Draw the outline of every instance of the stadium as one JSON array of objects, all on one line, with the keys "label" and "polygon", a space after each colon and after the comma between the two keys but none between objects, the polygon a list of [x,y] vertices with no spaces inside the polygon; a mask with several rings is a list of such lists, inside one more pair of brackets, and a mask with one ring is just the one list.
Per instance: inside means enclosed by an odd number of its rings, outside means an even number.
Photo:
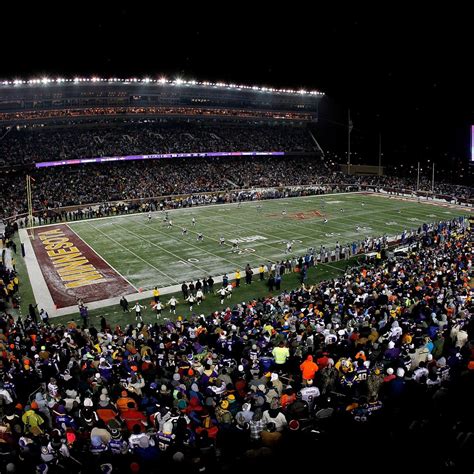
[{"label": "stadium", "polygon": [[[326,94],[320,90],[183,79],[177,76],[48,76],[0,81],[0,157],[2,260],[0,268],[0,472],[101,473],[162,472],[166,469],[193,472],[240,472],[244,469],[279,469],[287,462],[332,470],[342,444],[352,451],[344,456],[371,458],[351,464],[350,472],[367,472],[377,466],[398,470],[409,461],[408,444],[430,455],[410,463],[414,469],[425,465],[436,472],[472,472],[474,345],[472,244],[474,188],[460,173],[436,172],[434,162],[384,160],[351,162],[352,119],[341,125],[345,140],[337,151],[325,145],[331,141],[319,111],[328,108]],[[324,459],[313,459],[311,452],[328,453]]]}]

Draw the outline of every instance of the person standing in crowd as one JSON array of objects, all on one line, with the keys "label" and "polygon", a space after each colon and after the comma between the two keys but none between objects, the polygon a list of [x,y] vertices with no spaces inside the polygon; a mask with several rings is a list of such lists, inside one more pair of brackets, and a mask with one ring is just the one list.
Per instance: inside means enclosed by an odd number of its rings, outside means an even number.
[{"label": "person standing in crowd", "polygon": [[49,320],[49,316],[47,312],[43,309],[41,309],[39,315],[43,324],[48,326],[50,325]]},{"label": "person standing in crowd", "polygon": [[34,305],[30,303],[29,306],[29,316],[34,323],[37,324],[38,321],[37,316],[36,307],[37,309],[38,304]]}]

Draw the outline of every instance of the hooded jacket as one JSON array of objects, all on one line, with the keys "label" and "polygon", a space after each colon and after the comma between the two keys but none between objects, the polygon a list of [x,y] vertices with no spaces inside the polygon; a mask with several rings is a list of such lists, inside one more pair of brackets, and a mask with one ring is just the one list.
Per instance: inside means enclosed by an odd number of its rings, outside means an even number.
[{"label": "hooded jacket", "polygon": [[312,380],[319,369],[318,365],[317,364],[313,362],[313,358],[312,355],[308,355],[305,361],[300,365],[300,369],[302,372],[302,378],[305,380]]}]

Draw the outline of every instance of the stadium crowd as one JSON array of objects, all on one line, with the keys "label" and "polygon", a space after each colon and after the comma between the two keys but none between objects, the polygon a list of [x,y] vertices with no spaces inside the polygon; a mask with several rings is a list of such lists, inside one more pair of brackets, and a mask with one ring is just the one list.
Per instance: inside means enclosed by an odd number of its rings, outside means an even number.
[{"label": "stadium crowd", "polygon": [[[33,206],[38,216],[61,206],[76,206],[114,201],[125,201],[124,208],[145,210],[158,204],[160,196],[218,191],[230,192],[240,188],[280,187],[312,185],[318,188],[313,192],[334,192],[368,186],[391,190],[416,189],[416,177],[409,174],[398,178],[393,172],[383,176],[349,176],[341,172],[330,154],[322,159],[307,128],[294,126],[275,126],[251,123],[237,125],[209,123],[180,123],[146,120],[116,122],[105,122],[36,125],[3,128],[0,132],[0,164],[4,165],[0,173],[0,218],[27,213],[24,180],[27,173],[33,177]],[[282,157],[242,157],[202,158],[137,161],[96,165],[91,164],[37,169],[31,168],[34,162],[106,156],[183,152],[205,152],[210,151],[286,151],[294,154]],[[474,198],[473,188],[437,182],[436,194],[463,200]],[[419,191],[431,191],[431,182],[422,178]],[[219,200],[237,200],[239,195],[234,193],[231,197],[219,196]],[[215,198],[195,198],[197,204],[207,203]],[[149,206],[139,207],[141,203],[131,202],[139,199],[148,201]],[[287,191],[277,191],[284,196]]]},{"label": "stadium crowd", "polygon": [[[58,213],[49,211],[66,206],[78,207],[90,204],[117,201],[116,209],[145,210],[157,208],[162,199],[170,209],[177,206],[207,204],[214,202],[233,202],[246,199],[261,199],[299,195],[350,191],[367,189],[383,189],[393,192],[412,192],[416,185],[412,178],[401,178],[394,176],[349,176],[337,171],[323,158],[311,156],[288,156],[284,157],[196,158],[76,166],[38,169],[33,174],[33,206],[37,215]],[[1,218],[27,213],[24,178],[24,172],[0,174],[0,184],[2,191],[0,198],[0,208]],[[474,200],[474,188],[440,183],[437,187],[436,195],[452,201]],[[172,198],[161,199],[160,196],[174,196],[184,194],[194,195],[186,198]],[[312,189],[281,189],[297,186],[312,186]],[[430,183],[422,181],[421,191],[429,190]],[[223,191],[217,195],[200,196],[196,193],[217,192]],[[255,192],[238,192],[242,188],[254,188]],[[92,212],[98,215],[103,215],[96,206]],[[62,219],[66,219],[65,212],[75,209],[63,210]],[[258,188],[279,188],[265,191]],[[113,205],[101,205],[112,210]]]},{"label": "stadium crowd", "polygon": [[192,124],[175,124],[157,123],[148,120],[139,122],[76,124],[70,123],[66,126],[28,127],[12,127],[6,130],[0,130],[0,158],[0,166],[26,164],[44,161],[56,161],[70,159],[165,153],[175,153],[233,151],[266,151],[311,152],[315,151],[315,145],[306,129],[301,127],[259,125],[254,123],[250,126],[208,126]]},{"label": "stadium crowd", "polygon": [[35,322],[34,307],[25,320],[15,320],[6,313],[0,319],[0,460],[2,472],[162,472],[167,469],[195,472],[241,472],[245,469],[273,470],[289,464],[316,469],[350,468],[353,473],[375,469],[403,469],[439,472],[471,472],[473,443],[474,333],[472,291],[472,233],[466,229],[466,220],[458,219],[429,226],[409,238],[416,247],[407,257],[378,260],[376,264],[349,270],[338,278],[271,297],[241,303],[207,315],[195,314],[188,320],[165,321],[161,324],[111,327],[103,316],[99,327],[83,328],[73,322],[55,327],[54,321]]}]

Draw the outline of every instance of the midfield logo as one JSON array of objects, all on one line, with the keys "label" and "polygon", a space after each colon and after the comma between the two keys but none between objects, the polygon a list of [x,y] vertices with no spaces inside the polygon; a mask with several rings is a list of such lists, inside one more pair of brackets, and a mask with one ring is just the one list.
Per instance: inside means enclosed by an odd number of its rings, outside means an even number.
[{"label": "midfield logo", "polygon": [[268,239],[264,237],[259,235],[253,235],[255,236],[244,237],[240,237],[236,239],[234,239],[228,240],[232,243],[237,243],[235,244],[242,243],[247,243],[256,241],[261,240],[266,240]]}]

